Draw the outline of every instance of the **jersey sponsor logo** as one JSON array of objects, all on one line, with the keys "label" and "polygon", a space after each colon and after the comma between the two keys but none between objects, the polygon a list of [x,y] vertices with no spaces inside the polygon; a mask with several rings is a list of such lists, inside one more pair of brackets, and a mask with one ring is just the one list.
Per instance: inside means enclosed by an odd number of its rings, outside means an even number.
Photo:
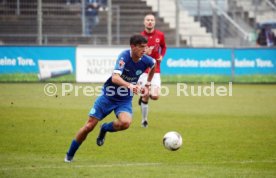
[{"label": "jersey sponsor logo", "polygon": [[121,78],[128,82],[134,82],[138,80],[138,77],[133,77],[127,76],[123,74],[122,76],[121,74]]},{"label": "jersey sponsor logo", "polygon": [[142,71],[141,70],[137,70],[136,73],[136,75],[138,75],[142,74]]},{"label": "jersey sponsor logo", "polygon": [[124,67],[125,63],[122,59],[119,61],[119,68],[122,69]]}]

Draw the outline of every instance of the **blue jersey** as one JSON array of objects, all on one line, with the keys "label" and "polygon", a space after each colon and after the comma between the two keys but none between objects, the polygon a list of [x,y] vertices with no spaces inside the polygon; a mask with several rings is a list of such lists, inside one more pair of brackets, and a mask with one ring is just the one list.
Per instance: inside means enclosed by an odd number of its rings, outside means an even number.
[{"label": "blue jersey", "polygon": [[[134,62],[131,57],[131,50],[125,50],[118,56],[113,73],[117,73],[120,74],[121,78],[126,81],[133,84],[136,84],[141,74],[148,68],[153,68],[155,64],[155,60],[151,57],[146,55],[143,55],[138,62]],[[133,93],[129,92],[131,91],[125,87],[116,85],[112,81],[112,77],[110,77],[104,84],[103,91],[103,95],[104,95],[113,100],[123,101],[124,100],[131,100],[133,96]]]}]

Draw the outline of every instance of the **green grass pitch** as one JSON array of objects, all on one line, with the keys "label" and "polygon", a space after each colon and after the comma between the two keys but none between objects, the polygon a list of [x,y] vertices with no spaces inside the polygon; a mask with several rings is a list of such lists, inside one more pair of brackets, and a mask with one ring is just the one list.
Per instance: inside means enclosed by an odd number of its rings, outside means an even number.
[{"label": "green grass pitch", "polygon": [[[120,178],[139,177],[143,178],[162,177],[246,177],[276,177],[276,85],[233,85],[233,96],[218,97],[176,96],[176,84],[165,85],[171,90],[169,96],[162,96],[158,102],[150,102],[149,127],[145,129],[140,126],[141,113],[137,103],[138,98],[136,95],[133,101],[134,118],[131,127],[125,131],[107,134],[105,145],[101,147],[96,146],[96,139],[100,125],[97,126],[80,148],[75,157],[74,162],[67,164],[63,162],[65,154],[72,139],[80,127],[86,122],[88,112],[95,99],[95,96],[84,96],[80,89],[76,97],[74,91],[61,97],[61,92],[51,97],[45,95],[43,89],[45,84],[33,83],[26,84],[20,83],[2,84],[0,86],[0,177],[40,178],[59,177],[90,177],[116,177]],[[162,144],[163,135],[167,132],[174,130],[182,134],[184,144],[179,150],[174,152],[166,150]],[[112,112],[103,122],[109,122],[115,118]],[[73,84],[77,86],[86,86],[91,84]],[[61,83],[57,84],[59,91],[61,88]]]}]

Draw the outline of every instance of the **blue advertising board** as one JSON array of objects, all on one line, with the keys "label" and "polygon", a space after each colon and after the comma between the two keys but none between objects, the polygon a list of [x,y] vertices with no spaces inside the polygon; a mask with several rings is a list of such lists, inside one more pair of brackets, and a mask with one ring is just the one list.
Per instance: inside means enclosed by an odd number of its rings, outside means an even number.
[{"label": "blue advertising board", "polygon": [[235,71],[235,75],[246,75],[259,74],[263,75],[268,74],[276,74],[276,49],[270,48],[256,48],[252,49],[236,49],[234,50],[235,58],[234,66]]},{"label": "blue advertising board", "polygon": [[37,73],[39,72],[38,61],[41,60],[53,61],[58,60],[63,60],[70,61],[72,65],[73,71],[75,71],[75,55],[76,47],[49,47],[15,46],[17,47],[11,46],[0,46],[0,74],[11,73]]},{"label": "blue advertising board", "polygon": [[231,75],[231,66],[232,68],[231,59],[231,49],[227,49],[221,48],[222,49],[200,48],[168,48],[165,56],[161,64],[161,70],[162,74],[169,75],[194,74],[227,75]]},{"label": "blue advertising board", "polygon": [[230,74],[239,75],[259,75],[276,74],[276,48],[271,48],[233,49],[221,48],[168,48],[165,56],[161,64],[161,70],[162,74],[167,75],[232,75]]},{"label": "blue advertising board", "polygon": [[[161,64],[161,72],[165,75],[245,75],[259,75],[276,74],[276,48],[247,48],[241,49],[219,48],[168,48],[165,56]],[[48,61],[59,61],[55,63],[56,67],[50,71],[51,75],[57,71],[68,72],[67,68],[62,68],[62,66],[67,65],[69,61],[72,66],[72,70],[69,68],[69,72],[76,72],[76,64],[75,60],[76,56],[76,47],[72,46],[66,47],[59,47],[51,46],[53,47],[25,46],[0,46],[0,74],[23,73],[37,73],[44,74],[41,68],[39,70],[39,61],[45,61],[41,65],[46,65],[50,66],[54,63]],[[47,70],[45,68],[47,77],[49,75]],[[60,62],[61,61],[68,61],[66,63]]]}]

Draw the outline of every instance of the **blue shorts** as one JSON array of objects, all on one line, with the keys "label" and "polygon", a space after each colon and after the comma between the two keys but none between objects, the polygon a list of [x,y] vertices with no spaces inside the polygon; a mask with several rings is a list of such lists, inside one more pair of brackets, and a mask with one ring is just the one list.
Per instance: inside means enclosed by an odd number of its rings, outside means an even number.
[{"label": "blue shorts", "polygon": [[90,116],[97,118],[98,120],[102,120],[114,110],[116,117],[118,117],[119,113],[123,112],[127,112],[128,113],[132,116],[132,104],[131,100],[127,101],[115,101],[110,99],[103,95],[100,95],[96,100],[93,107],[91,109],[89,113],[89,117]]}]

